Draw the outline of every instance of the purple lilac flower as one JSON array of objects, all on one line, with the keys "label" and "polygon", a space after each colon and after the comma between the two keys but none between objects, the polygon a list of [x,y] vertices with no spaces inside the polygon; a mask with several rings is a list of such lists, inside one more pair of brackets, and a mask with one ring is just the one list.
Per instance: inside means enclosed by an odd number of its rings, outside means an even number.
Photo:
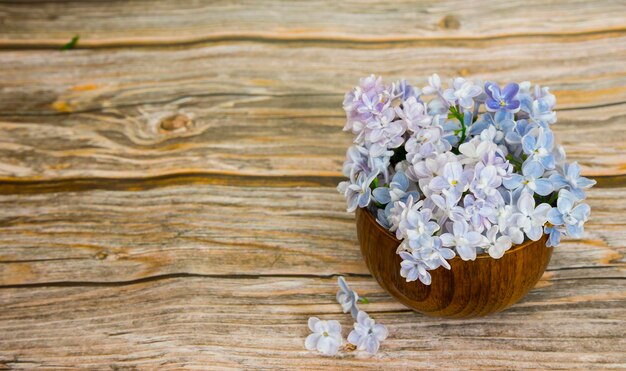
[{"label": "purple lilac flower", "polygon": [[485,103],[486,109],[491,112],[495,112],[501,110],[514,113],[519,111],[520,107],[520,101],[516,97],[519,90],[519,85],[515,83],[508,83],[501,92],[499,85],[491,82],[487,82],[484,89],[488,97]]},{"label": "purple lilac flower", "polygon": [[481,87],[473,84],[472,82],[459,77],[453,80],[453,84],[452,88],[446,89],[441,96],[452,105],[458,105],[467,110],[471,110],[474,106],[474,98],[478,96],[482,93]]},{"label": "purple lilac flower", "polygon": [[548,130],[540,129],[537,137],[531,134],[526,135],[522,139],[522,146],[524,153],[528,155],[528,158],[541,164],[544,169],[554,169],[555,165],[555,160],[553,152],[554,142],[554,138],[552,132]]},{"label": "purple lilac flower", "polygon": [[555,189],[566,188],[579,199],[584,199],[585,197],[584,189],[587,189],[596,184],[596,181],[580,176],[580,167],[577,162],[564,165],[564,175],[556,173],[551,175],[549,178],[553,184]]},{"label": "purple lilac flower", "polygon": [[518,174],[511,174],[510,177],[503,180],[504,187],[510,190],[513,190],[516,197],[518,196],[520,192],[525,191],[531,194],[531,195],[536,193],[542,196],[545,196],[553,192],[553,184],[549,179],[539,178],[543,175],[544,171],[543,167],[538,162],[526,160],[522,166],[522,175]]},{"label": "purple lilac flower", "polygon": [[465,212],[473,229],[480,233],[491,227],[492,223],[497,221],[497,216],[496,209],[494,204],[486,200],[478,198],[471,194],[467,194],[463,199],[464,203]]},{"label": "purple lilac flower", "polygon": [[443,246],[455,246],[457,252],[462,259],[466,261],[469,260],[475,260],[476,256],[476,247],[478,247],[485,244],[485,237],[475,231],[471,231],[468,224],[463,220],[453,222],[452,227],[452,233],[445,233],[440,236]]},{"label": "purple lilac flower", "polygon": [[403,102],[405,102],[411,98],[419,99],[419,98],[422,93],[420,89],[409,84],[406,80],[402,79],[392,84],[391,94],[393,99],[399,99]]},{"label": "purple lilac flower", "polygon": [[341,326],[338,321],[333,320],[327,321],[323,321],[316,317],[310,317],[308,321],[308,327],[313,333],[308,336],[305,341],[305,348],[308,350],[316,350],[324,355],[333,356],[337,354],[339,347],[342,343]]},{"label": "purple lilac flower", "polygon": [[388,335],[388,330],[384,325],[378,324],[363,311],[359,311],[357,317],[357,321],[354,325],[354,330],[351,331],[348,337],[349,342],[357,346],[358,350],[366,350],[369,354],[374,354],[379,350],[380,342],[386,339]]},{"label": "purple lilac flower", "polygon": [[516,223],[532,241],[536,241],[540,239],[542,234],[544,225],[548,219],[547,214],[551,208],[549,204],[545,203],[540,204],[535,209],[535,201],[532,195],[526,192],[522,192],[517,203],[519,213],[516,214]]},{"label": "purple lilac flower", "polygon": [[414,132],[422,128],[429,127],[432,121],[432,117],[426,113],[426,107],[423,102],[419,101],[414,97],[410,97],[409,99],[403,102],[402,107],[395,107],[395,113],[401,118],[408,129]]},{"label": "purple lilac flower", "polygon": [[357,177],[359,173],[363,172],[367,175],[372,172],[368,163],[369,161],[368,150],[361,146],[353,145],[347,150],[346,155],[346,160],[343,165],[343,175],[354,181]]},{"label": "purple lilac flower", "polygon": [[574,206],[579,200],[575,195],[566,189],[562,189],[558,194],[557,203],[557,207],[550,209],[547,215],[547,221],[553,225],[558,226],[565,226],[568,235],[575,238],[581,238],[584,231],[583,224],[589,219],[590,209],[589,205],[583,203]]}]

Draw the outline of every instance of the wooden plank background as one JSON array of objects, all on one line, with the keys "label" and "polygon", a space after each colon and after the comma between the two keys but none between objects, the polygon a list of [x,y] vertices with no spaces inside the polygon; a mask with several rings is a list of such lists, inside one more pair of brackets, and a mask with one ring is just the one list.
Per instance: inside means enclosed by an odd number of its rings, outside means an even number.
[{"label": "wooden plank background", "polygon": [[[0,2],[0,368],[178,369],[417,368],[626,368],[626,112],[626,3],[615,1],[458,1],[407,2],[267,1]],[[518,304],[500,314],[475,320],[439,320],[413,313],[386,295],[369,274],[358,251],[354,222],[333,186],[341,179],[341,164],[351,136],[343,133],[342,95],[364,75],[375,72],[389,79],[405,77],[421,86],[432,73],[501,81],[528,80],[550,86],[558,99],[557,139],[600,185],[589,193],[593,213],[583,240],[567,240],[555,250],[552,262],[537,288]],[[341,320],[345,334],[352,323],[334,301],[337,275],[342,275],[372,303],[363,306],[378,321],[387,325],[391,333],[376,356],[349,351],[329,359],[304,350],[308,316]],[[74,51],[59,51],[76,33],[82,37]]]}]

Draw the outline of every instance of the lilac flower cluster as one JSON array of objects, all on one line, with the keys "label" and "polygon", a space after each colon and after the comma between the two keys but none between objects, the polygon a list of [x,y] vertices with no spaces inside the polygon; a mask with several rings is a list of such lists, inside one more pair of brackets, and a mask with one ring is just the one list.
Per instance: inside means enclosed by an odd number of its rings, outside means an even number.
[{"label": "lilac flower cluster", "polygon": [[589,219],[590,207],[583,202],[586,190],[596,182],[581,176],[578,163],[566,163],[563,147],[555,145],[551,126],[556,122],[555,97],[546,87],[533,86],[528,82],[507,84],[503,88],[492,82],[479,85],[458,76],[445,89],[438,75],[434,74],[428,80],[428,85],[420,89],[402,80],[387,86],[380,77],[372,76],[362,79],[359,85],[346,94],[343,106],[348,118],[344,130],[355,134],[354,144],[348,149],[343,171],[348,180],[340,183],[337,188],[346,197],[349,212],[366,207],[376,216],[378,223],[394,233],[401,242],[397,252],[402,257],[401,274],[408,281],[418,280],[427,285],[431,283],[430,271],[441,266],[450,269],[448,261],[458,254],[462,260],[474,260],[478,254],[486,253],[497,260],[514,245],[529,240],[538,241],[544,233],[549,235],[547,246],[556,246],[562,236],[581,237],[584,223]]},{"label": "lilac flower cluster", "polygon": [[[365,312],[358,308],[358,301],[368,303],[367,299],[359,297],[357,293],[349,287],[344,278],[340,276],[338,279],[339,290],[336,295],[337,302],[340,304],[344,313],[350,312],[352,316],[356,321],[354,324],[354,329],[349,333],[347,341],[359,350],[364,350],[371,354],[375,354],[378,350],[380,346],[380,342],[386,339],[388,335],[388,330],[384,325],[378,324]],[[316,350],[321,353],[328,356],[333,356],[337,354],[343,342],[340,323],[335,320],[323,321],[316,317],[310,317],[308,321],[308,326],[312,333],[305,339],[305,348],[308,350]]]}]

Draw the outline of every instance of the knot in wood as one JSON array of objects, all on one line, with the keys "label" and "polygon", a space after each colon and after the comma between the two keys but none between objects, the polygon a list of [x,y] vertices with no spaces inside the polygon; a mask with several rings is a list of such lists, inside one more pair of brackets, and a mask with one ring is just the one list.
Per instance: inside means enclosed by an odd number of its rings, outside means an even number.
[{"label": "knot in wood", "polygon": [[452,15],[447,15],[441,19],[438,24],[440,28],[447,29],[459,29],[460,27],[460,22],[458,18]]},{"label": "knot in wood", "polygon": [[164,130],[169,131],[173,131],[188,127],[191,123],[191,119],[184,114],[174,114],[176,115],[169,116],[161,120],[160,127]]}]

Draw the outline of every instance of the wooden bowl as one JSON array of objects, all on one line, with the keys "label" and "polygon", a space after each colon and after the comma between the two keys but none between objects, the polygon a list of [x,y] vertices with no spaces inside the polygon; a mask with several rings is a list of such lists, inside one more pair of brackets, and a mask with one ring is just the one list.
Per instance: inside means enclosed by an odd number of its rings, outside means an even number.
[{"label": "wooden bowl", "polygon": [[451,270],[441,267],[431,271],[432,281],[431,285],[425,285],[418,281],[408,283],[400,274],[401,259],[396,251],[400,241],[391,233],[378,224],[372,214],[367,209],[357,209],[356,215],[357,233],[363,257],[371,273],[382,287],[392,296],[407,306],[425,315],[452,318],[466,318],[483,316],[500,311],[514,304],[534,287],[544,272],[550,260],[553,248],[546,248],[547,234],[538,241],[531,241],[514,246],[499,259],[494,259],[486,254],[481,254],[473,261],[464,261],[457,256],[450,260]]}]

